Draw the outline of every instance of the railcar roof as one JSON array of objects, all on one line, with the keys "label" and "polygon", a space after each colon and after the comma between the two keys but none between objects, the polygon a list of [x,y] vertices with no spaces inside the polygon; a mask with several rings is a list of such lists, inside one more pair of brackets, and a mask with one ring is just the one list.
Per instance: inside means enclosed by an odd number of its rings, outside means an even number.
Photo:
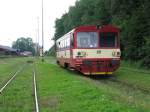
[{"label": "railcar roof", "polygon": [[99,26],[99,28],[95,25],[89,25],[85,26],[79,26],[73,29],[69,32],[58,39],[57,41],[60,41],[64,39],[66,35],[67,35],[73,32],[84,31],[84,30],[87,31],[93,30],[101,32],[109,32],[107,31],[115,32],[119,32],[119,28],[115,27],[117,26],[109,25],[105,25]]},{"label": "railcar roof", "polygon": [[16,49],[10,48],[12,47],[0,45],[0,49],[3,49],[5,51],[16,51]]},{"label": "railcar roof", "polygon": [[59,41],[63,40],[66,36],[67,35],[74,32],[76,30],[74,29],[73,29],[67,33],[58,39],[57,38],[56,42]]},{"label": "railcar roof", "polygon": [[118,32],[119,30],[119,28],[115,27],[117,26],[109,25],[105,25],[99,26],[99,29],[98,26],[94,25],[96,26],[92,25],[90,26],[80,26],[75,28],[75,31],[86,30],[91,30],[104,31],[108,31],[109,30]]}]

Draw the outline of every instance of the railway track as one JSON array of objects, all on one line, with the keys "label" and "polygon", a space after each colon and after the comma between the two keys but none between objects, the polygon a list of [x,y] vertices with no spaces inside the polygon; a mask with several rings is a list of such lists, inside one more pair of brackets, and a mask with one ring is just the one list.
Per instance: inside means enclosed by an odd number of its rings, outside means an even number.
[{"label": "railway track", "polygon": [[122,85],[135,90],[139,90],[144,93],[146,94],[150,94],[150,88],[140,87],[140,86],[129,83],[130,82],[120,80],[115,77],[110,77],[108,80]]},{"label": "railway track", "polygon": [[150,76],[150,72],[146,72],[137,70],[138,69],[133,69],[126,67],[120,67],[121,70],[128,70],[132,72],[142,73],[145,74],[149,74]]},{"label": "railway track", "polygon": [[150,94],[150,88],[147,88],[132,84],[126,81],[120,80],[116,78],[118,77],[112,76],[110,77],[93,77],[95,78],[92,77],[93,80],[99,82],[106,84],[111,83],[117,83],[117,85],[121,85],[121,87],[125,86],[126,87],[133,90],[137,90],[140,91],[145,94]]},{"label": "railway track", "polygon": [[35,101],[34,99],[35,105],[35,111],[38,112],[39,112],[39,107],[38,98],[37,89],[37,85],[36,81],[37,83],[36,78],[36,69],[34,64],[33,71],[33,85],[34,97]]},{"label": "railway track", "polygon": [[0,88],[0,93],[1,95],[4,90],[15,78],[24,68],[26,64],[24,64],[21,68],[17,69],[14,73],[12,72],[8,75],[11,75],[10,79],[8,79],[4,85]]},{"label": "railway track", "polygon": [[[142,92],[142,93],[149,94],[150,94],[150,88],[148,88],[136,85],[132,84],[127,81],[118,79],[117,77],[113,76],[90,76],[91,79],[98,82],[105,83],[105,84],[108,83],[112,83],[110,82],[117,83],[117,85],[119,85],[126,86],[126,87],[134,90],[138,90]],[[135,70],[133,70],[131,69],[132,72],[144,73],[145,74],[150,74],[149,72],[142,72]],[[123,67],[119,67],[122,69],[126,70],[129,68]],[[82,74],[78,73],[77,71],[76,73],[77,75],[81,75],[82,77]],[[73,72],[69,71],[72,73],[75,73],[75,71]],[[90,77],[88,76],[87,76],[88,78]]]},{"label": "railway track", "polygon": [[[39,106],[38,99],[37,88],[36,73],[36,68],[34,62],[33,64],[32,74],[33,78],[33,87],[32,85],[33,91],[34,102],[35,106],[34,104],[35,112],[39,112]],[[27,67],[27,63],[25,64],[14,72],[14,71],[9,74],[11,77],[5,82],[7,83],[4,83],[0,89],[0,94],[4,93],[4,91],[6,88],[7,87],[8,87],[15,78],[25,67],[26,65]]]}]

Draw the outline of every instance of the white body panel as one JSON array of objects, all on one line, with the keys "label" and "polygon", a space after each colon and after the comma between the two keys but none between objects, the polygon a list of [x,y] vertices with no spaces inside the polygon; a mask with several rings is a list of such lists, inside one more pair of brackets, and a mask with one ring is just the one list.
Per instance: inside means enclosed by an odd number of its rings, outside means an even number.
[{"label": "white body panel", "polygon": [[73,52],[73,58],[77,58],[75,57],[78,56],[78,52],[81,52],[82,54],[82,51],[85,56],[85,58],[118,58],[118,56],[113,55],[114,51],[116,54],[116,52],[120,52],[120,49],[74,49]]},{"label": "white body panel", "polygon": [[63,50],[65,51],[61,51],[57,52],[57,58],[70,58],[70,50]]},{"label": "white body panel", "polygon": [[[80,52],[82,57],[85,58],[118,58],[121,56],[116,56],[116,53],[119,52],[120,54],[120,49],[73,49],[73,57],[74,59],[77,58],[79,52]],[[63,50],[65,51],[61,51],[57,52],[57,58],[70,58],[70,50]]]}]

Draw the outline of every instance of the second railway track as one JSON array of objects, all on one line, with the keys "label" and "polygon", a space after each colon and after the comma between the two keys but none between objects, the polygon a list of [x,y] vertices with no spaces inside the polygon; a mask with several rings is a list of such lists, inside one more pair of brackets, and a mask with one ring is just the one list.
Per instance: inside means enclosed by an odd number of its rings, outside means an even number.
[{"label": "second railway track", "polygon": [[0,89],[0,94],[2,94],[2,93],[7,86],[13,81],[18,74],[18,73],[22,71],[26,65],[25,63],[21,68],[17,69],[14,73],[12,72],[9,74],[12,75],[6,82],[7,83],[4,83],[2,87]]},{"label": "second railway track", "polygon": [[[36,68],[34,62],[33,64],[32,74],[33,76],[33,81],[32,82],[33,84],[32,89],[33,87],[33,91],[34,97],[33,95],[34,99],[34,102],[35,106],[34,104],[35,110],[35,112],[39,112],[39,108],[38,97],[37,88],[36,73]],[[6,81],[5,81],[4,85],[3,83],[0,89],[0,94],[2,95],[3,94],[5,89],[7,88],[5,87],[8,87],[18,74],[24,69],[27,64],[25,64],[19,68],[14,72],[12,72],[8,75],[10,75],[10,78]]]}]

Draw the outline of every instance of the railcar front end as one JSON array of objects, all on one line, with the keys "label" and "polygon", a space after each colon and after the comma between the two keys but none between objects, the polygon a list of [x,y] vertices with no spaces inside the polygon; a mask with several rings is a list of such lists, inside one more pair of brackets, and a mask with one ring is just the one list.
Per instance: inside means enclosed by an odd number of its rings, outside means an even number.
[{"label": "railcar front end", "polygon": [[74,56],[77,56],[74,59],[75,67],[76,69],[86,75],[110,75],[119,67],[120,63],[120,57],[119,59],[120,54],[120,50],[118,49],[78,49],[74,50]]},{"label": "railcar front end", "polygon": [[66,65],[79,71],[86,75],[111,75],[119,67],[120,63],[120,54],[121,56],[119,41],[119,29],[111,25],[107,25],[105,26],[100,27],[94,26],[83,26],[75,28],[70,34],[69,32],[70,47],[69,45],[68,49],[64,49],[60,51],[57,52],[57,58],[59,63],[64,66]]}]

